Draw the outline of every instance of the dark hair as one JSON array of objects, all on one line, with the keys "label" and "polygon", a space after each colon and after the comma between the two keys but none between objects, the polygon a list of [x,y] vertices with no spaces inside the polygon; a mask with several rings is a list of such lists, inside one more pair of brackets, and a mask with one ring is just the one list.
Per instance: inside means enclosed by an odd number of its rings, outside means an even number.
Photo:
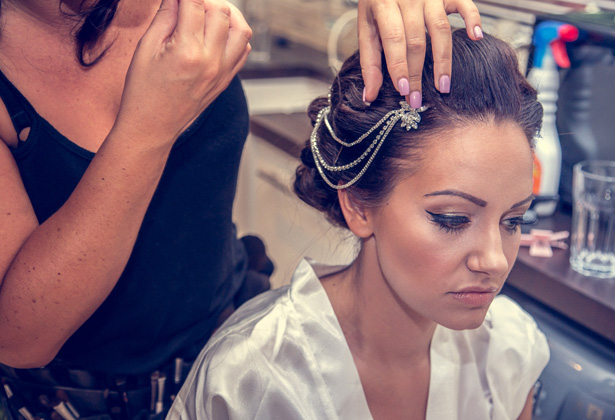
[{"label": "dark hair", "polygon": [[108,28],[114,17],[120,0],[98,0],[91,6],[80,11],[75,14],[64,12],[70,16],[79,18],[79,23],[76,27],[74,36],[76,43],[76,56],[80,64],[85,67],[90,67],[97,63],[105,54],[111,45],[107,45],[99,54],[87,62],[84,57],[85,52],[94,48],[100,38]]},{"label": "dark hair", "polygon": [[[516,53],[507,43],[487,34],[479,41],[471,41],[463,30],[455,30],[453,34],[452,88],[449,94],[442,94],[434,88],[433,59],[430,40],[428,35],[425,61],[422,76],[422,103],[429,108],[421,114],[421,121],[416,130],[406,131],[398,122],[383,143],[371,165],[357,183],[347,189],[354,201],[368,207],[375,207],[386,200],[402,174],[408,174],[417,170],[421,159],[420,148],[436,140],[448,130],[481,122],[501,123],[508,121],[518,124],[524,132],[531,147],[541,125],[542,108],[536,97],[536,92],[520,72]],[[401,98],[383,64],[384,81],[378,97],[370,106],[362,103],[363,85],[358,51],[345,61],[331,87],[329,122],[337,136],[347,142],[354,141],[373,126],[389,111],[400,108]],[[309,141],[301,154],[302,163],[297,169],[294,184],[295,193],[306,203],[322,212],[336,225],[347,227],[337,197],[337,191],[326,184],[316,169]],[[371,142],[371,137],[363,141],[365,147],[342,147],[333,139],[323,123],[318,131],[318,148],[325,161],[330,164],[343,165],[355,160]],[[348,170],[324,173],[334,184],[345,183],[354,178],[364,165],[360,164]],[[319,111],[330,104],[325,96],[311,102],[308,113],[314,125]]]},{"label": "dark hair", "polygon": [[115,15],[120,0],[99,0],[90,7],[79,12],[78,15],[81,19],[81,23],[75,34],[76,46],[76,54],[80,64],[85,67],[90,67],[97,63],[105,54],[111,45],[107,45],[101,52],[89,61],[86,62],[84,58],[84,52],[92,49],[96,46],[97,42],[111,23]]}]

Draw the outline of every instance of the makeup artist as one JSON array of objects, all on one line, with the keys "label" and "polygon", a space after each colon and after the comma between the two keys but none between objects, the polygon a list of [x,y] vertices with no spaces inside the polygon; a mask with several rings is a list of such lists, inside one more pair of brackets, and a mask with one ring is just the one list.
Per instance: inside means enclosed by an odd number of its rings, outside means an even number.
[{"label": "makeup artist", "polygon": [[[243,242],[236,238],[231,212],[241,152],[248,128],[248,113],[241,85],[235,76],[246,60],[251,32],[238,9],[222,0],[4,0],[0,1],[0,318],[1,405],[15,418],[161,418],[182,382],[184,373],[217,326],[242,300],[249,273],[265,282],[271,266],[252,264]],[[480,18],[471,0],[360,0],[359,28],[366,88],[365,101],[375,100],[381,84],[380,55],[382,43],[399,90],[414,105],[420,102],[420,68],[407,67],[408,57],[424,54],[426,26],[432,33],[438,70],[434,82],[444,92],[450,85],[451,37],[445,13],[461,11],[472,39],[480,39]]]}]

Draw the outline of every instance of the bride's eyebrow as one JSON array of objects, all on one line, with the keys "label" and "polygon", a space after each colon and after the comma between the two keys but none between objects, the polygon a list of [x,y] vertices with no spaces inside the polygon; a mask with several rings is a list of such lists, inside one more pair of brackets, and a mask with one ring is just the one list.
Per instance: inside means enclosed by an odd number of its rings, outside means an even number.
[{"label": "bride's eyebrow", "polygon": [[[456,190],[441,190],[443,191],[438,191],[430,193],[423,195],[426,197],[431,196],[435,196],[448,195],[457,196],[465,199],[480,207],[486,207],[487,202],[472,195]],[[527,199],[522,202],[523,204]],[[515,204],[516,207],[519,204]]]},{"label": "bride's eyebrow", "polygon": [[530,201],[531,201],[536,197],[532,194],[530,194],[530,196],[519,202],[514,204],[511,208],[512,209],[519,207],[525,204]]}]

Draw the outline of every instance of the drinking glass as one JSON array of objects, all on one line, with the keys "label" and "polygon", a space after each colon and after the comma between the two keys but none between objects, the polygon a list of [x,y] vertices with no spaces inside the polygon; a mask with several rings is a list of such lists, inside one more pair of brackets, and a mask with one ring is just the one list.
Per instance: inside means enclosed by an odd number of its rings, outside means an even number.
[{"label": "drinking glass", "polygon": [[582,274],[602,278],[615,278],[615,162],[594,160],[578,162],[573,169],[573,212],[570,253],[570,263],[573,269]]}]

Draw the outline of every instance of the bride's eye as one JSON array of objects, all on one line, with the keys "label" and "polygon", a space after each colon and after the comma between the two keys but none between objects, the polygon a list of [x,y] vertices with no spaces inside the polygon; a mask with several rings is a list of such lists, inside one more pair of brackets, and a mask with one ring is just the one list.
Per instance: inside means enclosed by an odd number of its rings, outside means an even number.
[{"label": "bride's eye", "polygon": [[427,211],[430,221],[431,221],[442,230],[448,233],[455,233],[459,232],[465,228],[470,223],[470,219],[465,216],[445,214],[440,214]]},{"label": "bride's eye", "polygon": [[529,224],[533,223],[531,221],[527,221],[523,216],[517,216],[519,217],[515,217],[503,220],[502,224],[503,224],[505,229],[510,233],[516,233],[519,229],[521,225]]}]

